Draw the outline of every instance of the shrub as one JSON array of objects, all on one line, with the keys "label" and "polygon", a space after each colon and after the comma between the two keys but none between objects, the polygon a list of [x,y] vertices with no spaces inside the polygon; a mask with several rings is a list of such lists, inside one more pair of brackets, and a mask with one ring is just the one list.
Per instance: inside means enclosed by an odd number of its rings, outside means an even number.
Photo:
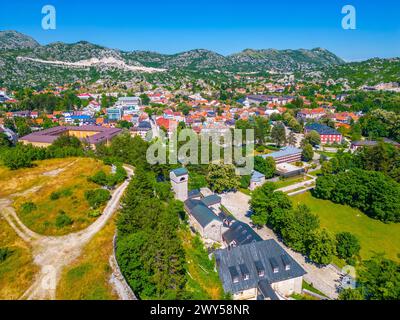
[{"label": "shrub", "polygon": [[11,249],[7,248],[0,248],[0,263],[5,262],[8,257],[12,255],[12,253]]},{"label": "shrub", "polygon": [[96,218],[102,215],[102,212],[99,210],[92,210],[94,211],[90,211],[88,214],[89,217],[92,218]]},{"label": "shrub", "polygon": [[88,178],[89,181],[95,183],[99,185],[104,186],[107,184],[107,176],[105,172],[101,170],[102,171],[99,171],[94,175],[93,176]]},{"label": "shrub", "polygon": [[54,192],[50,195],[50,199],[53,201],[58,200],[60,198],[60,194],[58,192]]},{"label": "shrub", "polygon": [[105,203],[111,198],[111,195],[109,191],[104,189],[97,189],[95,190],[90,190],[85,193],[85,197],[89,204],[93,209],[97,209],[98,208]]},{"label": "shrub", "polygon": [[54,192],[50,195],[50,199],[54,201],[60,199],[62,197],[68,197],[72,195],[73,194],[71,190],[69,189],[64,189],[56,192]]},{"label": "shrub", "polygon": [[57,216],[56,219],[56,227],[60,229],[73,224],[73,220],[63,211],[61,210]]},{"label": "shrub", "polygon": [[250,184],[251,176],[242,176],[240,180],[240,182],[241,188],[245,189],[249,188]]},{"label": "shrub", "polygon": [[3,156],[3,162],[5,166],[12,170],[16,170],[22,168],[28,168],[33,166],[32,160],[21,148],[17,147],[16,148],[12,148],[6,152]]},{"label": "shrub", "polygon": [[123,182],[127,177],[126,169],[122,168],[124,167],[120,164],[116,166],[116,172],[115,174],[107,175],[103,170],[99,171],[94,175],[93,176],[88,178],[88,181],[93,182],[101,186],[104,186],[113,187],[118,184]]},{"label": "shrub", "polygon": [[267,148],[263,145],[259,145],[256,147],[256,151],[260,153],[264,152],[266,149]]},{"label": "shrub", "polygon": [[21,210],[23,214],[29,214],[34,211],[37,210],[37,206],[32,202],[28,202],[23,204],[22,203]]}]

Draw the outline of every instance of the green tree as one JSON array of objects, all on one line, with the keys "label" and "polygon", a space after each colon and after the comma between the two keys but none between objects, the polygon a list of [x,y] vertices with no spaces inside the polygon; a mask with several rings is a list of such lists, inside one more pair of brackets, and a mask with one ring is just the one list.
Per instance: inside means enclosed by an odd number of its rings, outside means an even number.
[{"label": "green tree", "polygon": [[272,129],[271,134],[271,138],[274,143],[278,146],[280,147],[284,145],[286,142],[286,133],[284,125],[281,123],[277,123]]},{"label": "green tree", "polygon": [[364,300],[364,296],[363,295],[359,289],[345,289],[340,292],[338,299],[341,300],[353,301],[360,300]]},{"label": "green tree", "polygon": [[144,93],[139,96],[141,100],[143,106],[144,105],[149,105],[150,101],[151,101],[147,94]]},{"label": "green tree", "polygon": [[312,146],[309,144],[307,144],[303,147],[302,156],[303,161],[304,161],[308,162],[312,160],[314,156],[314,152]]},{"label": "green tree", "polygon": [[309,208],[305,205],[301,205],[293,211],[286,218],[283,226],[281,231],[282,237],[287,245],[297,251],[302,253],[306,253],[307,247],[310,242],[314,236],[315,231],[317,231],[320,225],[318,216],[312,214]]},{"label": "green tree", "polygon": [[271,217],[276,210],[280,209],[287,210],[292,208],[292,203],[288,196],[282,192],[275,192],[275,186],[271,183],[265,183],[262,187],[258,188],[253,192],[252,197],[250,201],[250,205],[253,212],[251,218],[254,224],[261,226],[267,224],[271,221]]},{"label": "green tree", "polygon": [[239,179],[235,172],[235,167],[232,165],[210,164],[208,168],[208,173],[206,178],[208,183],[210,187],[214,192],[221,193],[225,191],[232,190],[239,188],[240,184]]},{"label": "green tree", "polygon": [[363,262],[359,272],[358,282],[364,297],[367,300],[400,300],[400,264],[386,258],[382,255],[375,255],[369,260]]},{"label": "green tree", "polygon": [[308,247],[309,253],[309,258],[316,263],[323,265],[327,265],[331,262],[333,257],[336,253],[336,245],[335,240],[326,230],[322,230],[315,233],[310,242]]},{"label": "green tree", "polygon": [[352,141],[359,141],[362,137],[362,130],[361,125],[357,122],[358,123],[354,123],[351,128],[350,133]]},{"label": "green tree", "polygon": [[256,117],[254,123],[254,133],[255,139],[258,144],[264,144],[268,135],[270,131],[270,127],[269,120],[265,118],[261,117]]},{"label": "green tree", "polygon": [[320,144],[321,143],[321,139],[319,133],[315,131],[310,131],[305,137],[302,143],[304,145],[310,144],[315,147],[315,146]]},{"label": "green tree", "polygon": [[358,255],[361,248],[358,238],[354,235],[348,232],[341,232],[336,235],[336,249],[338,257],[344,259],[348,259]]},{"label": "green tree", "polygon": [[5,166],[12,170],[16,170],[22,168],[28,168],[33,166],[33,164],[32,159],[28,156],[30,155],[26,154],[23,148],[18,147],[7,150],[3,155],[3,162]]},{"label": "green tree", "polygon": [[263,174],[264,174],[267,179],[271,178],[275,175],[276,171],[276,165],[274,159],[268,156],[265,160],[264,158],[260,156],[256,156],[254,159],[254,166],[255,170]]},{"label": "green tree", "polygon": [[120,120],[122,121],[118,121],[117,126],[119,128],[126,129],[130,129],[133,125],[133,123],[125,120]]},{"label": "green tree", "polygon": [[292,131],[291,131],[288,136],[287,139],[287,143],[291,146],[296,146],[297,142],[297,139],[295,133]]},{"label": "green tree", "polygon": [[0,133],[0,148],[3,147],[10,147],[12,144],[10,140],[9,140],[7,135],[5,133],[1,132]]},{"label": "green tree", "polygon": [[70,147],[75,148],[77,149],[82,147],[82,143],[77,137],[66,135],[60,135],[52,144],[52,146],[55,148],[61,148]]}]

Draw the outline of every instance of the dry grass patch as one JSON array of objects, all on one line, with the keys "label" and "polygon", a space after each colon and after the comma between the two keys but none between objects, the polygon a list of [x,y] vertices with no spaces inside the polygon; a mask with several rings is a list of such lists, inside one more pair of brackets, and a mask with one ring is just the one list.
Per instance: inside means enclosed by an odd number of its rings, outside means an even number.
[{"label": "dry grass patch", "polygon": [[[85,197],[85,192],[100,187],[95,184],[87,181],[87,178],[95,173],[99,170],[103,170],[109,173],[110,169],[101,162],[90,158],[79,158],[77,159],[65,159],[55,165],[48,166],[48,163],[40,163],[38,167],[33,169],[34,173],[28,171],[30,178],[30,182],[34,181],[39,188],[36,192],[20,195],[14,199],[14,207],[19,217],[27,227],[40,234],[53,236],[64,235],[84,229],[95,220],[89,215],[92,211]],[[42,174],[56,170],[62,168],[66,169],[60,172],[55,176]],[[60,223],[60,216],[67,217],[67,222]],[[21,175],[18,169],[15,174]],[[44,171],[42,166],[46,166]],[[28,183],[24,183],[25,188]],[[100,212],[104,208],[99,208]]]},{"label": "dry grass patch", "polygon": [[4,262],[0,262],[0,300],[16,300],[29,288],[33,281],[34,276],[38,269],[34,264],[32,259],[31,248],[22,240],[18,236],[5,220],[0,215],[0,248],[6,248],[10,249],[11,253],[9,257]]},{"label": "dry grass patch", "polygon": [[113,247],[113,238],[115,231],[115,222],[111,220],[86,246],[83,250],[82,255],[71,265],[63,270],[57,290],[57,299],[62,300],[115,300],[119,298],[113,291],[112,287],[109,283],[110,276],[112,272],[109,263],[109,258],[112,253]]},{"label": "dry grass patch", "polygon": [[3,166],[0,166],[0,198],[4,198],[11,195],[16,193],[20,193],[28,190],[35,186],[39,185],[51,179],[51,177],[43,175],[45,173],[54,170],[58,169],[72,163],[77,159],[68,158],[70,159],[54,159],[37,162],[38,165],[36,167],[20,169],[14,171],[10,170]]},{"label": "dry grass patch", "polygon": [[201,240],[197,237],[192,236],[188,228],[186,228],[179,231],[179,235],[182,240],[186,258],[188,274],[187,291],[191,293],[192,297],[190,298],[197,300],[220,300],[224,298],[224,292],[218,274],[214,269],[214,262],[210,260]]}]

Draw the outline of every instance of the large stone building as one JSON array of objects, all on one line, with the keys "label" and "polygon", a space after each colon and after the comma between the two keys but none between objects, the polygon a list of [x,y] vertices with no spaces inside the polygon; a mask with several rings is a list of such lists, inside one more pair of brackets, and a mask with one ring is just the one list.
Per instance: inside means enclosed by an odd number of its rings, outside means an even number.
[{"label": "large stone building", "polygon": [[189,216],[189,220],[190,224],[201,236],[205,240],[209,240],[222,243],[222,237],[223,233],[228,229],[224,227],[223,221],[217,214],[221,202],[221,198],[216,195],[211,195],[203,198],[193,198],[187,199],[184,203],[185,209]]},{"label": "large stone building", "polygon": [[302,287],[303,277],[306,273],[300,265],[274,240],[267,240],[263,241],[258,241],[232,248],[218,250],[214,253],[219,274],[225,292],[232,293],[234,300],[283,300],[293,294],[302,292]]},{"label": "large stone building", "polygon": [[327,144],[340,143],[338,144],[342,143],[343,136],[337,130],[325,125],[317,123],[313,123],[305,126],[305,134],[307,134],[311,132],[312,131],[316,131],[320,136],[322,145]]}]

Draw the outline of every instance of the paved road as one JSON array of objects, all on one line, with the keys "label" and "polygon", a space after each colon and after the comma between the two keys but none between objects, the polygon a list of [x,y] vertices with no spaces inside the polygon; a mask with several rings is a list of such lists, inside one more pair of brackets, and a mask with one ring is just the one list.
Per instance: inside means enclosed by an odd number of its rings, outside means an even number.
[{"label": "paved road", "polygon": [[[307,262],[304,256],[294,251],[287,247],[279,240],[271,229],[265,227],[261,229],[253,229],[265,240],[270,239],[274,239],[306,270],[307,274],[304,278],[307,282],[311,284],[330,298],[335,300],[338,296],[337,287],[339,283],[342,275],[334,266],[330,265],[323,267],[319,267],[311,263]],[[250,197],[240,192],[222,194],[222,204],[239,220],[252,226],[249,214],[250,207],[249,204]]]},{"label": "paved road", "polygon": [[[83,248],[105,225],[118,208],[121,199],[129,183],[128,179],[115,190],[102,215],[91,225],[87,228],[79,232],[59,237],[42,236],[28,229],[21,221],[12,207],[12,200],[8,198],[6,199],[0,199],[0,212],[21,238],[32,246],[34,262],[41,268],[32,285],[24,294],[20,299],[35,300],[42,300],[55,299],[57,285],[63,268],[71,263],[80,256]],[[39,191],[40,185],[25,192],[27,194]],[[133,170],[130,167],[125,167],[130,178],[133,174]]]}]

